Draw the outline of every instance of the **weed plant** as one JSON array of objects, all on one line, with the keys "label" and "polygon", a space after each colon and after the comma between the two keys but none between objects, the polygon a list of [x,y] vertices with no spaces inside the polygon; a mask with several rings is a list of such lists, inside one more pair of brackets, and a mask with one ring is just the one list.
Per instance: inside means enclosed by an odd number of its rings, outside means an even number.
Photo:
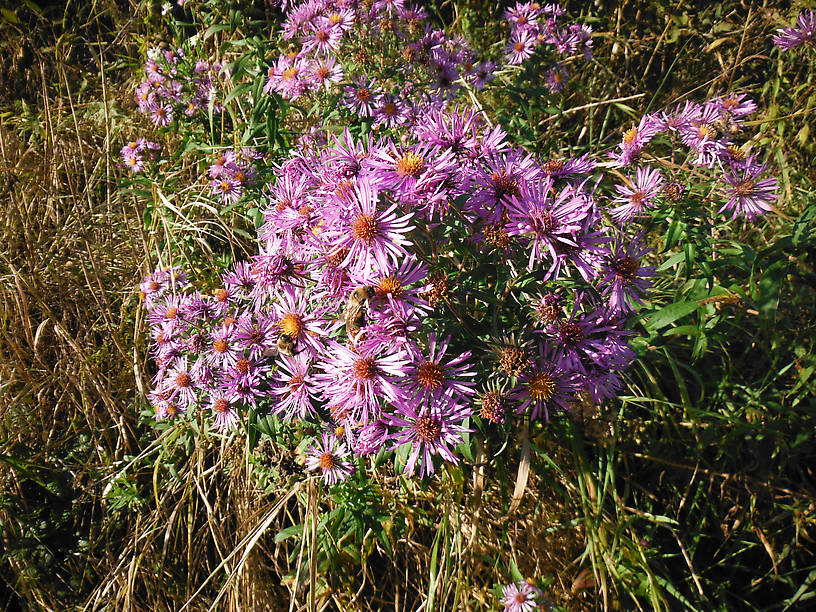
[{"label": "weed plant", "polygon": [[[191,1],[179,5],[96,3],[70,12],[33,3],[1,11],[4,45],[0,183],[7,209],[3,228],[0,450],[0,595],[10,609],[527,609],[522,601],[557,609],[805,609],[814,595],[813,392],[814,249],[813,36],[804,6],[649,2],[558,11],[471,2],[426,4],[361,3],[341,37],[317,35],[326,22],[303,7]],[[340,371],[359,356],[386,360],[363,405]],[[353,240],[356,219],[377,214],[392,229],[370,260]],[[262,334],[233,358],[214,348],[230,326]],[[530,210],[568,208],[561,230],[536,236]],[[258,373],[251,381],[220,378],[243,359]],[[602,355],[581,346],[570,324],[615,352]],[[293,396],[297,372],[314,378],[315,393]],[[272,259],[297,241],[298,266]],[[566,256],[578,246],[589,254],[586,268]],[[178,334],[173,307],[190,321]],[[292,195],[309,206],[277,206]],[[461,143],[449,137],[463,124]]]}]

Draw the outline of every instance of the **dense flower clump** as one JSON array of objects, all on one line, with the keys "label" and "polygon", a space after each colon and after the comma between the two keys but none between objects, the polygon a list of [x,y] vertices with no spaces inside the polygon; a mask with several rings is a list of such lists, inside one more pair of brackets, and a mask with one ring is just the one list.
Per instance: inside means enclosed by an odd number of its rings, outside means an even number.
[{"label": "dense flower clump", "polygon": [[[579,24],[562,24],[561,21],[567,12],[559,4],[549,3],[543,6],[535,2],[517,2],[514,6],[505,10],[504,16],[511,29],[511,35],[505,49],[505,61],[510,65],[521,65],[541,54],[540,49],[550,48],[556,57],[563,58],[579,54],[586,60],[592,59],[592,30],[590,26]],[[553,94],[563,90],[566,85],[568,74],[566,66],[557,60],[545,73],[545,85]]]},{"label": "dense flower clump", "polygon": [[136,89],[135,100],[140,112],[149,116],[156,127],[168,127],[179,114],[190,117],[199,112],[220,112],[223,107],[218,101],[219,91],[218,83],[227,76],[220,63],[211,64],[201,60],[195,61],[187,56],[183,49],[173,50],[152,49],[144,66],[146,78]]},{"label": "dense flower clump", "polygon": [[[276,169],[277,180],[265,192],[260,252],[222,276],[222,286],[208,297],[190,289],[177,275],[157,272],[142,285],[152,324],[155,359],[160,368],[152,396],[160,419],[185,413],[194,406],[210,406],[217,430],[234,426],[239,408],[262,406],[285,420],[317,419],[335,436],[339,428],[343,446],[324,438],[319,457],[333,456],[320,464],[327,481],[335,482],[350,473],[342,467],[347,452],[360,456],[391,448],[406,447],[405,473],[425,475],[434,471],[434,457],[456,463],[455,448],[473,428],[477,391],[485,421],[501,422],[508,411],[534,419],[548,419],[553,411],[567,410],[581,397],[598,403],[615,396],[634,354],[627,344],[626,320],[649,287],[653,268],[640,263],[645,251],[637,240],[605,227],[591,174],[596,166],[586,158],[542,162],[510,144],[501,128],[488,128],[476,112],[463,108],[457,112],[432,111],[421,118],[409,141],[355,139],[347,132],[327,147],[291,157]],[[475,256],[516,276],[527,270],[540,278],[539,293],[524,295],[515,317],[523,322],[518,340],[471,329],[470,350],[453,341],[449,328],[457,306],[451,287],[456,282],[447,245],[452,241],[469,244]],[[491,392],[488,379],[505,381]],[[496,357],[488,367],[483,363],[487,354]]]},{"label": "dense flower clump", "polygon": [[[427,26],[424,9],[387,1],[349,5],[314,0],[288,7],[282,38],[296,43],[293,52],[281,54],[259,81],[267,95],[291,99],[330,91],[356,130],[333,131],[306,123],[296,152],[269,168],[253,148],[220,150],[206,171],[211,198],[231,208],[256,184],[259,251],[222,273],[214,290],[204,291],[177,268],[158,269],[141,284],[153,341],[151,352],[157,367],[150,398],[159,421],[205,411],[212,428],[223,433],[241,424],[249,410],[273,415],[284,422],[318,424],[321,435],[307,451],[306,465],[331,485],[349,478],[361,457],[394,450],[405,475],[428,476],[442,461],[456,464],[471,434],[528,420],[546,420],[579,404],[601,404],[617,396],[635,354],[629,343],[631,324],[651,287],[656,268],[645,261],[649,251],[632,223],[660,204],[684,198],[685,186],[645,159],[645,148],[660,136],[688,149],[688,165],[721,171],[726,200],[721,210],[752,219],[771,210],[777,187],[755,155],[737,145],[737,136],[757,105],[737,93],[645,116],[625,134],[609,165],[633,169],[627,181],[609,186],[593,156],[541,159],[514,145],[506,132],[484,113],[454,101],[459,88],[484,86],[497,64],[477,64],[466,42]],[[215,81],[225,73],[218,64],[188,61],[181,52],[166,52],[146,65],[147,80],[138,87],[137,100],[158,126],[167,126],[174,113],[217,108]],[[558,22],[565,12],[556,5],[517,4],[505,14],[514,28],[506,62],[523,63],[539,45],[552,45],[559,54],[591,54],[590,29]],[[133,173],[141,169],[139,153],[153,144],[141,140],[121,151]],[[399,71],[367,54],[401,49]],[[553,91],[564,81],[552,75]]]},{"label": "dense flower clump", "polygon": [[691,165],[719,170],[724,191],[728,199],[719,212],[731,212],[733,217],[743,216],[752,221],[772,210],[778,186],[775,178],[758,178],[769,169],[757,161],[757,156],[739,143],[746,119],[757,111],[757,105],[745,95],[731,93],[700,104],[690,101],[679,104],[672,110],[644,115],[638,123],[625,132],[616,152],[610,154],[615,167],[635,167],[635,175],[630,175],[628,184],[615,186],[619,195],[614,199],[619,205],[610,212],[621,223],[641,216],[650,208],[655,207],[657,198],[679,200],[686,188],[675,182],[667,182],[659,169],[643,162],[642,154],[649,143],[661,135],[669,137],[675,151],[678,144],[685,146],[688,152],[688,160]]}]

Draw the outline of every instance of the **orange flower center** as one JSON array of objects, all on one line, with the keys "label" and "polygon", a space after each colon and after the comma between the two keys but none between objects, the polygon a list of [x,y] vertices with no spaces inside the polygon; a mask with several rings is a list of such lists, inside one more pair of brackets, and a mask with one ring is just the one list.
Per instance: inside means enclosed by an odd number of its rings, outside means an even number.
[{"label": "orange flower center", "polygon": [[323,452],[325,453],[321,454],[319,464],[322,469],[327,470],[333,469],[335,466],[335,458],[333,454],[328,452]]},{"label": "orange flower center", "polygon": [[426,362],[420,365],[417,370],[416,377],[418,383],[423,387],[429,390],[436,390],[440,388],[445,380],[444,369],[439,363]]},{"label": "orange flower center", "polygon": [[624,144],[629,145],[637,138],[639,132],[637,128],[633,127],[625,132],[623,138]]},{"label": "orange flower center", "polygon": [[298,338],[303,331],[304,327],[302,320],[297,314],[291,313],[285,315],[279,324],[281,329],[281,333],[293,338]]},{"label": "orange flower center", "polygon": [[393,275],[392,276],[384,277],[378,281],[377,290],[377,294],[382,297],[389,294],[398,297],[402,294],[402,285],[400,280],[397,276]]},{"label": "orange flower center", "polygon": [[175,380],[177,386],[181,388],[185,388],[190,386],[191,382],[191,377],[186,373],[177,373]]},{"label": "orange flower center", "polygon": [[424,167],[424,162],[421,156],[409,151],[400,157],[395,162],[395,169],[398,175],[402,177],[407,177],[418,178]]},{"label": "orange flower center", "polygon": [[425,440],[430,441],[438,440],[441,433],[441,422],[428,416],[417,419],[416,426],[416,431],[419,436]]},{"label": "orange flower center", "polygon": [[749,179],[744,179],[735,185],[735,194],[741,197],[746,197],[753,194],[755,183]]},{"label": "orange flower center", "polygon": [[370,358],[364,358],[356,361],[353,366],[353,372],[356,378],[362,380],[369,380],[375,377],[376,371],[376,365],[374,359]]},{"label": "orange flower center", "polygon": [[540,372],[533,375],[528,382],[530,396],[537,401],[546,401],[552,398],[555,390],[555,380],[546,373]]},{"label": "orange flower center", "polygon": [[354,219],[351,225],[351,232],[352,236],[355,240],[369,244],[377,234],[377,221],[373,216],[365,214],[361,214]]}]

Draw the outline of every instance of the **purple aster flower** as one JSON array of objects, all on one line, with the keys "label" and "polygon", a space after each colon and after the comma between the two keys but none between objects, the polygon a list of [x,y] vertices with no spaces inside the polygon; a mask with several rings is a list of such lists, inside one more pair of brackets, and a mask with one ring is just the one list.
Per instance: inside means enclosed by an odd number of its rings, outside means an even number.
[{"label": "purple aster flower", "polygon": [[224,394],[215,394],[211,396],[209,408],[213,416],[213,429],[221,433],[224,433],[236,427],[239,421],[239,417],[236,411],[236,403],[235,398]]},{"label": "purple aster flower", "polygon": [[173,119],[173,108],[168,104],[156,103],[150,110],[151,119],[155,125],[161,127],[170,125]]},{"label": "purple aster flower", "polygon": [[378,420],[360,428],[356,435],[356,439],[354,443],[353,448],[355,455],[359,457],[378,453],[383,447],[387,441],[388,437],[388,430],[386,425],[382,421]]},{"label": "purple aster flower", "polygon": [[166,321],[173,321],[179,319],[179,308],[182,298],[178,295],[171,294],[163,296],[161,300],[157,300],[149,309],[148,320],[152,325],[159,325]]},{"label": "purple aster flower", "polygon": [[381,125],[388,129],[405,123],[408,117],[408,109],[405,103],[389,94],[382,94],[376,102],[376,106],[374,112],[374,125]]},{"label": "purple aster flower", "polygon": [[350,190],[345,190],[338,200],[335,213],[341,220],[340,228],[336,233],[332,245],[333,249],[348,248],[348,253],[342,265],[348,264],[351,271],[358,274],[364,274],[373,267],[386,268],[390,262],[394,264],[407,254],[405,245],[411,244],[405,235],[414,228],[409,223],[414,214],[399,215],[396,203],[381,211],[378,206],[378,189],[365,178],[359,178]]},{"label": "purple aster flower", "polygon": [[547,161],[542,165],[541,169],[542,175],[556,178],[564,178],[572,175],[581,174],[585,174],[593,171],[597,165],[595,161],[590,158],[589,153],[585,155],[565,161],[558,159],[552,159]]},{"label": "purple aster flower", "polygon": [[225,288],[232,290],[233,294],[242,297],[248,297],[254,287],[255,281],[251,269],[250,263],[245,261],[235,262],[231,270],[223,275],[222,280]]},{"label": "purple aster flower", "polygon": [[[566,188],[554,199],[551,194],[553,178],[547,177],[532,183],[522,183],[518,196],[511,196],[507,204],[507,234],[519,236],[529,241],[530,253],[528,260],[529,269],[533,270],[538,262],[543,261],[546,252],[551,256],[554,265],[558,257],[558,243],[568,246],[577,247],[571,235],[581,230],[583,221],[588,215],[587,202],[584,198],[576,197],[572,189]],[[552,267],[545,279],[553,272]]]},{"label": "purple aster flower", "polygon": [[166,388],[170,390],[171,394],[169,399],[184,407],[190,406],[196,402],[196,388],[194,380],[189,370],[187,357],[184,356],[176,360],[175,366],[169,370],[165,379]]},{"label": "purple aster flower", "polygon": [[567,82],[568,72],[565,66],[557,63],[545,73],[545,87],[552,93],[557,93],[563,90],[566,86]]},{"label": "purple aster flower", "polygon": [[715,98],[712,102],[720,108],[724,112],[734,119],[741,119],[756,112],[758,105],[745,94],[739,94],[731,93],[726,96]]},{"label": "purple aster flower", "polygon": [[615,398],[623,385],[620,375],[617,372],[608,370],[592,369],[582,378],[583,389],[589,394],[590,398],[595,405],[599,405],[608,400]]},{"label": "purple aster flower", "polygon": [[534,34],[529,29],[515,30],[507,46],[505,52],[505,59],[509,65],[519,65],[525,60],[530,58],[534,53],[537,40]]},{"label": "purple aster flower", "polygon": [[215,179],[222,176],[226,167],[235,162],[236,158],[236,152],[228,149],[227,151],[223,151],[218,155],[213,163],[208,170],[210,178]]},{"label": "purple aster flower", "polygon": [[532,3],[528,2],[524,3],[518,1],[515,6],[507,8],[504,13],[504,17],[514,30],[527,29],[533,29],[540,14],[540,9],[538,4],[534,7]]},{"label": "purple aster flower", "polygon": [[375,269],[372,274],[364,276],[353,276],[352,280],[358,285],[373,285],[376,297],[383,300],[390,299],[399,302],[406,302],[416,305],[425,305],[425,300],[419,296],[428,288],[423,282],[427,278],[428,272],[427,266],[412,256],[406,256],[398,267],[390,265],[383,269]]},{"label": "purple aster flower", "polygon": [[335,58],[331,56],[326,57],[316,60],[311,68],[311,77],[317,88],[322,86],[328,91],[333,83],[341,82],[344,76],[341,64],[337,63]]},{"label": "purple aster flower", "polygon": [[317,391],[311,368],[311,360],[304,351],[291,356],[281,355],[278,362],[279,367],[275,375],[275,382],[277,386],[273,388],[272,393],[280,397],[280,401],[273,408],[275,413],[281,415],[285,421],[313,417],[316,413],[313,406],[313,402],[316,397]]},{"label": "purple aster flower", "polygon": [[691,101],[686,101],[682,106],[678,104],[673,112],[668,113],[664,112],[661,113],[661,129],[676,132],[680,132],[688,130],[692,128],[692,122],[700,118],[702,111],[702,107],[698,104]]},{"label": "purple aster flower", "polygon": [[323,481],[330,486],[347,479],[350,474],[354,472],[354,467],[351,462],[344,460],[351,455],[346,445],[331,433],[323,432],[321,443],[316,446],[311,446],[307,452],[306,463],[307,469],[311,471],[321,469]]},{"label": "purple aster flower", "polygon": [[351,110],[361,117],[369,117],[373,115],[375,102],[380,89],[376,85],[376,79],[368,80],[364,75],[360,75],[353,80],[351,85],[344,87],[343,103]]},{"label": "purple aster flower", "polygon": [[239,345],[232,340],[233,328],[225,326],[218,326],[211,332],[211,343],[207,355],[208,360],[211,364],[223,367],[230,366],[234,366],[236,361],[242,356],[242,351]]},{"label": "purple aster flower", "polygon": [[504,607],[504,612],[534,612],[539,609],[538,600],[544,594],[535,585],[527,581],[521,580],[517,582],[509,584],[503,587],[502,591],[503,595],[501,603]]},{"label": "purple aster flower", "polygon": [[268,396],[268,392],[265,388],[259,372],[254,372],[248,369],[245,374],[233,366],[224,372],[219,382],[223,392],[229,394],[239,402],[257,408],[257,400]]},{"label": "purple aster flower", "polygon": [[395,402],[401,397],[401,390],[392,380],[404,378],[407,361],[401,349],[386,344],[358,343],[354,351],[335,342],[330,342],[328,358],[321,364],[324,371],[314,376],[334,418],[339,421],[348,421],[352,424],[360,423],[364,425],[380,418],[381,414],[380,403],[382,399]]},{"label": "purple aster flower", "polygon": [[218,178],[213,180],[212,185],[212,189],[213,195],[220,197],[223,205],[226,206],[236,203],[242,194],[242,188],[241,183],[231,177],[222,175]]},{"label": "purple aster flower", "polygon": [[310,23],[310,32],[301,39],[304,53],[313,51],[317,54],[327,55],[335,51],[339,48],[343,31],[329,20],[324,17],[315,23]]},{"label": "purple aster flower", "polygon": [[406,401],[412,401],[420,396],[426,402],[444,396],[465,401],[475,392],[473,378],[476,374],[468,362],[472,352],[467,351],[446,360],[445,355],[450,343],[451,335],[445,340],[437,342],[436,333],[430,333],[428,337],[428,357],[424,355],[417,346],[413,345],[410,353],[412,360],[406,371],[407,380],[404,386],[406,393]]},{"label": "purple aster flower", "polygon": [[521,185],[534,179],[539,171],[534,159],[520,148],[505,155],[490,155],[486,160],[486,167],[480,168],[474,178],[476,192],[467,203],[467,209],[477,213],[485,223],[495,223],[501,220],[510,197],[519,196]]},{"label": "purple aster flower", "polygon": [[144,162],[141,156],[137,153],[133,153],[128,155],[122,154],[122,160],[124,165],[128,170],[132,174],[136,174],[144,170]]},{"label": "purple aster flower", "polygon": [[399,430],[389,437],[394,441],[393,449],[406,444],[411,444],[411,450],[404,469],[404,474],[410,477],[418,471],[420,479],[434,472],[433,456],[437,455],[449,463],[458,464],[458,459],[452,450],[463,440],[462,434],[473,431],[462,424],[473,413],[469,405],[459,405],[452,401],[432,405],[426,404],[416,407],[406,402],[399,406],[399,413],[384,415],[389,426]]},{"label": "purple aster flower", "polygon": [[648,114],[642,117],[638,125],[629,129],[624,133],[622,141],[619,146],[621,153],[612,155],[617,167],[624,167],[633,163],[639,156],[644,146],[654,138],[662,129],[662,120],[654,115]]},{"label": "purple aster flower", "polygon": [[816,11],[812,10],[806,10],[799,13],[797,20],[797,27],[793,28],[782,28],[777,30],[777,34],[773,36],[773,41],[774,45],[783,50],[787,51],[804,44],[813,46],[815,44],[816,36]]},{"label": "purple aster flower", "polygon": [[187,411],[186,407],[182,406],[176,402],[172,401],[165,402],[159,402],[153,405],[156,412],[156,420],[160,421],[168,419],[172,420],[179,417],[183,417]]},{"label": "purple aster flower", "polygon": [[651,250],[643,247],[641,235],[635,237],[626,245],[622,234],[618,234],[612,251],[603,268],[599,285],[602,289],[601,293],[608,296],[608,306],[612,313],[624,316],[633,311],[636,304],[642,303],[641,296],[645,294],[652,284],[648,277],[654,276],[655,266],[640,266],[640,259]]},{"label": "purple aster flower", "polygon": [[473,86],[476,90],[480,90],[484,88],[488,82],[494,80],[496,74],[494,74],[498,67],[496,63],[491,61],[487,61],[475,66],[471,74],[472,82]]},{"label": "purple aster flower", "polygon": [[251,295],[257,307],[262,306],[264,301],[283,284],[289,282],[295,275],[295,265],[289,258],[282,254],[272,252],[264,250],[258,255],[252,256],[250,273],[254,281]]},{"label": "purple aster flower", "polygon": [[245,351],[250,358],[258,358],[276,350],[276,337],[277,325],[272,318],[260,314],[239,317],[236,322],[236,328],[233,341]]},{"label": "purple aster flower", "polygon": [[287,284],[278,294],[278,299],[273,307],[280,333],[287,336],[297,344],[299,350],[307,349],[314,355],[320,354],[324,348],[320,339],[326,336],[327,331],[324,327],[326,322],[322,319],[322,310],[316,309],[305,292]]},{"label": "purple aster flower", "polygon": [[660,192],[665,180],[658,169],[645,166],[637,168],[635,178],[629,177],[630,185],[625,186],[616,184],[615,188],[619,195],[613,200],[621,204],[610,211],[611,216],[620,223],[627,222],[639,216],[648,208],[652,207],[652,201]]},{"label": "purple aster flower", "polygon": [[730,141],[721,137],[715,124],[723,119],[725,113],[720,105],[716,103],[709,102],[702,109],[698,117],[692,119],[691,125],[679,131],[682,142],[698,154],[695,164],[712,167],[725,153]]},{"label": "purple aster flower", "polygon": [[726,170],[722,179],[730,188],[725,191],[731,197],[718,212],[732,211],[732,219],[744,214],[750,221],[773,210],[772,204],[777,198],[778,184],[776,178],[772,177],[762,179],[758,177],[767,170],[767,166],[748,163],[740,170],[734,168]]},{"label": "purple aster flower", "polygon": [[531,421],[542,417],[549,422],[550,408],[558,408],[568,412],[574,400],[575,394],[580,388],[580,383],[574,370],[570,367],[568,362],[556,354],[550,349],[545,349],[539,344],[539,357],[533,362],[533,366],[522,373],[519,379],[519,385],[509,392],[520,402],[517,410],[517,414],[522,414],[529,410]]}]

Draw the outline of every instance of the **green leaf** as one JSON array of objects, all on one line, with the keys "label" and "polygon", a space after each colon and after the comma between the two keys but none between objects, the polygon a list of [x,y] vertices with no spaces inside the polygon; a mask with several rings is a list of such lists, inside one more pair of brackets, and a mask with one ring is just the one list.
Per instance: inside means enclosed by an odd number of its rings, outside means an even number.
[{"label": "green leaf", "polygon": [[698,301],[681,301],[669,305],[651,314],[645,324],[646,329],[651,330],[655,330],[660,329],[669,325],[675,321],[695,311],[699,306]]},{"label": "green leaf", "polygon": [[302,534],[304,525],[294,525],[283,529],[276,534],[274,538],[274,542],[278,543],[286,539]]}]

